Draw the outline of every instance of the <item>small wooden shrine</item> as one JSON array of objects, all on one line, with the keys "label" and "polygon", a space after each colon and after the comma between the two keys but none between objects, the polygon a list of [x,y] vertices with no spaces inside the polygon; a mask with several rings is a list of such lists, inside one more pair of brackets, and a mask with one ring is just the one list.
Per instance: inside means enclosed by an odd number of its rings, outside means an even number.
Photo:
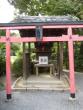
[{"label": "small wooden shrine", "polygon": [[[57,24],[58,26],[60,22],[64,23],[65,22],[70,22],[72,20],[76,20],[69,16],[50,16],[52,17],[44,16],[40,17],[36,16],[25,16],[27,17],[22,17],[18,18],[13,21],[15,23],[25,23],[23,24],[27,23],[31,25],[34,25],[34,23],[36,27],[34,30],[33,28],[27,29],[23,29],[19,30],[21,37],[36,37],[37,42],[34,43],[35,46],[33,50],[31,48],[31,42],[28,43],[28,48],[26,50],[26,45],[27,43],[23,43],[23,75],[25,79],[30,75],[33,73],[34,69],[34,63],[39,63],[39,57],[41,56],[45,57],[47,56],[49,60],[48,61],[48,66],[46,64],[46,67],[50,67],[49,66],[49,64],[53,64],[54,66],[54,72],[57,72],[57,74],[59,77],[60,79],[60,74],[62,73],[63,65],[63,45],[62,47],[63,43],[61,42],[57,42],[56,41],[57,45],[57,57],[54,58],[56,59],[52,59],[52,49],[53,45],[55,42],[47,42],[43,42],[43,37],[54,37],[54,36],[58,37],[64,35],[68,34],[67,33],[67,29],[65,28],[43,28],[43,25],[52,25],[50,24],[55,25],[52,23],[57,22]],[[36,53],[36,55],[35,62],[32,62],[32,60],[30,56],[31,56],[31,52]],[[42,67],[42,65],[38,65],[38,67]]]}]

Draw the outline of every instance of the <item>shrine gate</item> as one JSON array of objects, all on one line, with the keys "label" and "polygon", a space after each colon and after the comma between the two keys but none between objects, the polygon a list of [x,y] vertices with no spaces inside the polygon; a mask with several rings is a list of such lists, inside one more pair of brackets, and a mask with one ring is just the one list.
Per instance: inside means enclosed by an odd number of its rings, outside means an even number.
[{"label": "shrine gate", "polygon": [[[51,24],[47,23],[43,23],[42,26],[43,29],[57,29],[55,28],[60,29],[67,29],[67,35],[63,35],[58,37],[54,36],[55,37],[47,37],[43,36],[42,41],[43,42],[57,42],[55,41],[60,42],[66,42],[68,43],[68,47],[69,63],[69,74],[70,78],[69,76],[70,84],[70,96],[71,98],[75,98],[76,89],[75,80],[74,65],[74,52],[73,43],[77,41],[83,41],[83,36],[75,35],[74,36],[72,31],[74,28],[79,29],[77,28],[82,29],[83,27],[83,21],[76,21],[69,23],[67,22],[62,24],[60,23],[54,23],[56,24],[50,23]],[[14,36],[16,37],[11,37],[10,32],[12,30],[29,29],[35,29],[36,27],[35,23],[32,24],[34,25],[30,25],[29,23],[29,25],[25,23],[25,24],[20,23],[14,24],[16,23],[0,23],[0,30],[5,30],[6,32],[6,36],[2,37],[1,35],[0,38],[0,43],[5,43],[6,45],[6,89],[7,99],[11,99],[12,90],[11,89],[11,69],[10,64],[11,66],[10,59],[11,43],[16,43],[31,42],[37,42],[37,41],[36,37],[22,37],[22,38]],[[39,25],[41,25],[40,23]]]}]

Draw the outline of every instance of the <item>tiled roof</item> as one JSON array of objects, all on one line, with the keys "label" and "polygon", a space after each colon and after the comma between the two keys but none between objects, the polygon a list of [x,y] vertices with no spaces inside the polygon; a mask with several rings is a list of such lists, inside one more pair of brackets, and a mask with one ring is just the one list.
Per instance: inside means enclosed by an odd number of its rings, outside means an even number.
[{"label": "tiled roof", "polygon": [[0,27],[3,26],[19,26],[34,25],[59,25],[74,24],[82,24],[83,26],[83,19],[82,21],[77,18],[78,17],[73,17],[69,15],[70,16],[23,16],[25,17],[21,16],[23,17],[18,17],[14,19],[14,20],[9,23],[0,23]]},{"label": "tiled roof", "polygon": [[46,22],[44,23],[49,22],[47,23],[51,22],[55,22],[68,21],[75,21],[80,20],[76,17],[68,16],[26,16],[22,17],[18,17],[11,22],[16,23],[25,23],[23,22],[31,23],[35,23],[33,22],[38,23],[39,23]]}]

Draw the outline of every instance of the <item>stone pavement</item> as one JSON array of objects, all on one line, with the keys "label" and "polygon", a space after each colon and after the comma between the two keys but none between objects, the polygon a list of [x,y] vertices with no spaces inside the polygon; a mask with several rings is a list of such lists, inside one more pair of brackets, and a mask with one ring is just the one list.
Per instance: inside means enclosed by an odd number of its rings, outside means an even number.
[{"label": "stone pavement", "polygon": [[83,75],[81,74],[77,75],[76,76],[76,81],[77,87],[76,100],[74,101],[70,101],[69,98],[69,91],[30,91],[32,90],[25,92],[13,92],[13,97],[11,101],[7,102],[5,98],[5,92],[1,91],[3,92],[0,92],[0,110],[83,110]]},{"label": "stone pavement", "polygon": [[67,75],[61,75],[60,81],[59,78],[57,76],[55,77],[52,75],[46,74],[42,74],[38,76],[33,75],[29,76],[27,80],[25,80],[21,77],[16,80],[12,86],[12,89],[16,91],[16,90],[20,91],[18,90],[27,90],[25,89],[30,90],[69,90],[69,83],[67,77]]}]

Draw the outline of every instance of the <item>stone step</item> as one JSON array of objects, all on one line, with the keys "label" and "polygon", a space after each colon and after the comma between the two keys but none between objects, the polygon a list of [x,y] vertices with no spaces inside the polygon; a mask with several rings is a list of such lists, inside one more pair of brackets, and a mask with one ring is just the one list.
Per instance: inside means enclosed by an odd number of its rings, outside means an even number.
[{"label": "stone step", "polygon": [[36,88],[32,87],[34,88],[27,88],[27,90],[56,90],[60,91],[69,90],[69,88],[60,88],[62,87],[58,88]]},{"label": "stone step", "polygon": [[25,85],[19,84],[19,87],[40,87],[38,88],[45,87],[66,87],[68,85],[60,84],[29,84]]},{"label": "stone step", "polygon": [[[50,85],[50,86],[56,86],[57,85],[57,86],[63,86],[64,85],[65,86],[64,84],[27,84],[27,87],[28,85],[33,85],[34,86],[34,85],[37,85],[37,86],[49,86]],[[26,85],[25,86],[26,86]]]},{"label": "stone step", "polygon": [[38,88],[40,87],[26,87],[28,88],[25,87],[21,88],[23,87],[19,88],[14,88],[11,90],[16,91],[22,91],[35,90],[43,90],[50,91],[48,90],[53,91],[57,91],[55,90],[60,91],[70,90],[69,89],[68,87],[63,88],[61,86],[60,88],[48,87],[49,88],[44,87]]},{"label": "stone step", "polygon": [[69,90],[69,88],[63,85],[62,86],[58,86],[58,85],[53,86],[47,85],[49,86],[45,85],[47,86],[43,85],[42,86],[38,85],[40,86],[36,85],[29,85],[25,86],[21,86],[18,88],[16,89],[21,89],[19,88],[23,89],[27,90],[25,89],[30,90]]},{"label": "stone step", "polygon": [[29,82],[25,82],[25,84],[63,84],[63,82],[61,81],[42,81],[44,82],[40,81],[27,81]]},{"label": "stone step", "polygon": [[44,88],[52,87],[54,88],[59,87],[57,88],[62,87],[66,87],[63,85],[27,85],[27,87],[39,87],[37,88],[46,87]]},{"label": "stone step", "polygon": [[69,87],[67,82],[65,78],[61,78],[60,81],[57,77],[55,78],[51,76],[46,76],[42,77],[44,76],[36,77],[32,76],[27,79],[28,80],[23,80],[22,78],[17,81],[13,87],[14,88],[17,90],[26,89],[24,90],[28,89],[32,90],[30,89],[35,90],[68,90]]}]

